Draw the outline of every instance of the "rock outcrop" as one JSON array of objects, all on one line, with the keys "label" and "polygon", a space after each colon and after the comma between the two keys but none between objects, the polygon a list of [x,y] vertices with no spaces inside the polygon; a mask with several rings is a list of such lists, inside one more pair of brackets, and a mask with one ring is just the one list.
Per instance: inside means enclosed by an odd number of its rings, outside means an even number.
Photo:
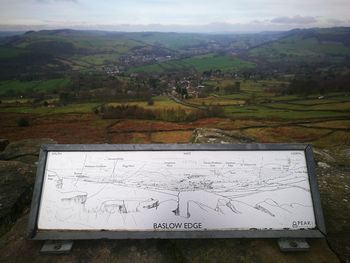
[{"label": "rock outcrop", "polygon": [[[342,261],[350,260],[350,223],[350,161],[349,157],[350,150],[342,150],[338,151],[318,148],[313,147],[314,156],[317,167],[317,175],[321,196],[321,200],[326,222],[326,226],[328,234],[327,239],[330,246],[327,250],[332,249]],[[236,131],[232,132],[215,129],[196,129],[193,134],[192,141],[200,143],[242,143],[251,142],[249,139],[241,135]],[[325,256],[324,261],[328,261]]]},{"label": "rock outcrop", "polygon": [[0,161],[0,230],[0,234],[5,231],[10,225],[14,223],[25,207],[29,205],[31,199],[32,191],[32,187],[35,179],[36,167],[35,165],[27,164],[21,162],[15,161]]},{"label": "rock outcrop", "polygon": [[27,139],[25,140],[18,141],[16,142],[12,142],[5,148],[3,152],[0,153],[0,160],[13,160],[20,161],[26,163],[34,164],[38,159],[39,152],[41,144],[51,144],[56,143],[54,140],[50,139]]},{"label": "rock outcrop", "polygon": [[240,132],[236,131],[226,131],[218,129],[208,128],[198,128],[194,130],[191,140],[192,143],[217,143],[222,144],[237,143],[250,143],[255,142],[253,138],[242,135]]},{"label": "rock outcrop", "polygon": [[38,160],[39,151],[42,144],[55,143],[52,139],[36,139],[34,140],[25,140],[9,143],[4,150],[0,154],[0,234],[6,232],[16,221],[18,217],[22,215],[22,213],[30,204],[33,191],[33,186],[35,181],[36,171],[36,166],[35,164]]},{"label": "rock outcrop", "polygon": [[10,142],[6,139],[0,139],[0,152],[4,150],[7,146],[9,143]]},{"label": "rock outcrop", "polygon": [[[69,255],[61,256],[53,256],[43,255],[39,253],[42,243],[37,241],[29,241],[24,238],[28,219],[28,213],[24,213],[16,222],[12,229],[0,237],[0,262],[27,262],[29,258],[35,262],[183,262],[339,262],[339,257],[345,261],[350,258],[349,237],[349,195],[350,175],[348,171],[337,170],[331,166],[320,169],[318,176],[320,184],[321,198],[324,209],[328,233],[328,244],[325,239],[315,240],[309,240],[311,247],[310,252],[284,254],[279,251],[276,240],[266,239],[208,239],[198,240],[194,239],[176,240],[127,240],[109,241],[103,240],[81,241],[75,241],[73,250]],[[3,168],[0,172],[3,176],[0,185],[0,194],[2,189],[13,189],[13,193],[9,190],[3,196],[14,201],[7,205],[7,214],[16,214],[15,206],[22,207],[21,201],[26,195],[32,184],[34,176],[33,165],[14,161],[1,161]],[[235,132],[222,131],[215,129],[196,129],[193,135],[193,143],[240,143],[253,142],[253,140]],[[34,148],[22,143],[14,143],[7,152],[0,155],[3,158],[28,161],[21,158],[25,156],[37,156],[38,150],[35,143],[29,142]],[[317,161],[331,164],[329,160],[318,158]],[[19,149],[22,144],[26,150]],[[22,154],[16,154],[16,148]]]}]

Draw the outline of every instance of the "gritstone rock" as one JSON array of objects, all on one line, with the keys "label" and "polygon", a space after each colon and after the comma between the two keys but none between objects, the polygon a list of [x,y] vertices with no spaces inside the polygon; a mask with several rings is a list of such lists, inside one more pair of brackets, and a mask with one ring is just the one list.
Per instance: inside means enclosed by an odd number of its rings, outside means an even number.
[{"label": "gritstone rock", "polygon": [[32,188],[34,183],[36,170],[36,166],[16,161],[0,161],[0,233],[5,231],[8,226],[15,222],[17,218],[21,213],[26,206],[29,205],[32,193]]},{"label": "gritstone rock", "polygon": [[227,131],[216,129],[202,128],[198,128],[193,131],[192,140],[191,138],[192,143],[219,143],[223,144],[236,143],[248,143],[255,142],[253,138],[242,135],[240,132],[236,131]]},{"label": "gritstone rock", "polygon": [[10,142],[6,139],[0,139],[0,151],[2,151],[6,148],[9,143]]},{"label": "gritstone rock", "polygon": [[39,152],[41,144],[51,144],[56,143],[54,140],[50,139],[25,139],[27,140],[15,141],[17,142],[12,142],[6,147],[4,151],[0,153],[0,160],[15,160],[31,164],[34,164],[38,159]]}]

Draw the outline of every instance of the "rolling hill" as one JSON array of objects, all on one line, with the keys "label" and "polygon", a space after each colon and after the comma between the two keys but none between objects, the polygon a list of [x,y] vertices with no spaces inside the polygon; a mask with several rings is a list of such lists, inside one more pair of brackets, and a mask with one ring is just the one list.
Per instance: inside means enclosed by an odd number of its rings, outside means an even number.
[{"label": "rolling hill", "polygon": [[130,69],[129,73],[137,72],[156,73],[162,73],[178,71],[184,71],[201,72],[213,70],[220,70],[226,72],[233,71],[237,71],[243,69],[253,68],[257,65],[248,61],[243,60],[237,57],[233,57],[225,55],[218,55],[212,53],[204,55],[196,56],[189,58],[175,60],[159,63],[136,67]]},{"label": "rolling hill", "polygon": [[348,61],[350,57],[350,28],[344,28],[310,29],[302,29],[304,30],[297,29],[284,33],[280,39],[272,42],[263,44],[251,49],[249,52],[249,56],[253,58],[263,59],[269,61],[274,61],[278,60],[287,61],[312,62],[319,62],[340,63]]},{"label": "rolling hill", "polygon": [[225,71],[236,71],[255,68],[267,71],[276,70],[292,72],[302,70],[305,65],[312,68],[336,65],[337,66],[350,65],[350,28],[329,28],[325,29],[298,29],[285,32],[268,32],[256,34],[206,34],[143,32],[135,33],[95,31],[84,31],[64,29],[57,30],[30,31],[23,34],[13,35],[0,38],[0,80],[12,79],[37,80],[44,78],[61,78],[73,71],[99,71],[103,65],[115,65],[122,66],[127,73],[136,72],[153,72],[160,73],[178,71],[195,71],[199,72],[218,69]]}]

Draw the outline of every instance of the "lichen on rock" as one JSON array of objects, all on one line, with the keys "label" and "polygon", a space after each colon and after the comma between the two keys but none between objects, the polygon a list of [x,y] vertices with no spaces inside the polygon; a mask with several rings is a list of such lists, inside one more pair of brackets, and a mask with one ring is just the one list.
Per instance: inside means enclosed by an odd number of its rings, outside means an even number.
[{"label": "lichen on rock", "polygon": [[21,161],[27,163],[33,163],[37,161],[41,145],[46,144],[52,144],[57,143],[53,140],[44,138],[46,139],[28,139],[9,143],[5,149],[3,150],[5,151],[0,152],[0,160],[16,160]]},{"label": "lichen on rock", "polygon": [[226,131],[218,129],[208,128],[198,128],[196,129],[195,129],[192,135],[191,142],[194,143],[217,143],[221,144],[238,143],[250,143],[254,142],[254,139],[250,137],[243,135],[238,131]]}]

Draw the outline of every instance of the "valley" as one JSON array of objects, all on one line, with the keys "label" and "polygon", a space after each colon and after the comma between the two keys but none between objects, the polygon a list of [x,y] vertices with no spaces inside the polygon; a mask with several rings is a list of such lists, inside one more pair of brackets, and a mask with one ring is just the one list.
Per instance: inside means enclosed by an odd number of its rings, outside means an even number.
[{"label": "valley", "polygon": [[[67,30],[50,30],[8,33],[0,34],[0,137],[11,142],[3,154],[3,165],[10,163],[15,167],[20,164],[19,160],[33,164],[38,156],[18,155],[19,146],[44,141],[72,144],[227,143],[300,143],[312,145],[316,159],[317,171],[328,234],[328,243],[313,243],[312,257],[322,257],[331,251],[343,259],[349,258],[347,213],[349,204],[348,186],[350,137],[350,28],[297,29],[283,32],[267,32],[252,34],[210,34],[141,32],[137,33]],[[2,251],[17,251],[18,246],[23,246],[26,254],[32,255],[32,246],[22,238],[27,220],[25,215],[19,222],[24,225],[11,229],[1,240]],[[104,204],[101,213],[105,216],[117,206],[126,209],[117,202]],[[168,203],[158,208],[172,210],[175,203]],[[261,241],[263,246],[275,249],[275,243],[266,245],[268,241]],[[140,198],[152,207],[157,201]],[[133,211],[136,203],[130,202],[127,206]],[[221,209],[231,213],[233,205]],[[7,232],[14,222],[4,224]],[[276,250],[272,257],[283,255]],[[233,261],[231,248],[229,258],[228,262]],[[223,247],[219,246],[215,250],[222,252]],[[71,195],[64,200],[71,203]],[[79,196],[78,201],[84,200],[85,196]],[[265,213],[253,210],[260,216]],[[29,202],[29,193],[27,198],[19,198]],[[264,205],[271,206],[269,199]],[[13,170],[13,175],[18,175],[17,170]],[[36,175],[33,167],[32,178]]]}]

